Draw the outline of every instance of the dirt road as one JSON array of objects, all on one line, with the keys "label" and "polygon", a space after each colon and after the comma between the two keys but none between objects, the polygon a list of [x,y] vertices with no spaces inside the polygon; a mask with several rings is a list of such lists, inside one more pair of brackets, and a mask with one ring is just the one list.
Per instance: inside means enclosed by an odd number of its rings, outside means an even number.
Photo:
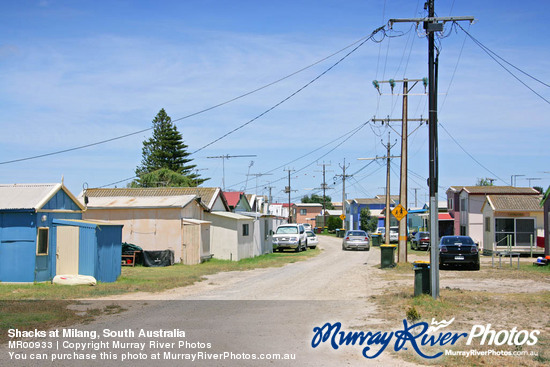
[{"label": "dirt road", "polygon": [[[341,239],[321,237],[320,246],[324,251],[318,256],[307,261],[294,263],[283,267],[217,274],[192,286],[153,294],[135,293],[107,299],[86,301],[81,307],[103,307],[115,303],[126,310],[114,316],[102,317],[89,325],[77,327],[78,331],[97,331],[99,336],[107,330],[121,334],[115,338],[103,336],[91,340],[87,338],[47,338],[55,342],[99,342],[110,343],[107,348],[95,350],[91,343],[80,352],[96,354],[97,360],[87,359],[78,362],[73,359],[53,361],[49,358],[38,362],[9,360],[14,365],[35,366],[61,366],[127,365],[149,366],[157,355],[153,365],[169,366],[182,364],[173,358],[204,354],[223,358],[218,360],[209,358],[186,362],[191,365],[206,366],[360,366],[369,365],[406,366],[413,365],[393,358],[389,353],[383,353],[375,359],[367,359],[361,355],[364,346],[341,346],[336,350],[327,343],[321,343],[317,348],[312,348],[313,330],[327,323],[340,322],[344,331],[356,331],[359,326],[364,330],[365,325],[381,323],[376,319],[377,309],[368,296],[381,292],[382,287],[378,283],[380,256],[378,248],[367,252],[341,251]],[[184,330],[185,338],[140,337],[140,331],[174,330]],[[56,352],[63,358],[76,350],[72,349],[46,350],[44,354]],[[175,342],[165,349],[154,342]],[[4,361],[9,350],[4,348],[0,352]],[[124,349],[114,341],[128,343]],[[178,346],[178,342],[185,342],[183,346]],[[124,361],[120,358],[131,358]]]}]

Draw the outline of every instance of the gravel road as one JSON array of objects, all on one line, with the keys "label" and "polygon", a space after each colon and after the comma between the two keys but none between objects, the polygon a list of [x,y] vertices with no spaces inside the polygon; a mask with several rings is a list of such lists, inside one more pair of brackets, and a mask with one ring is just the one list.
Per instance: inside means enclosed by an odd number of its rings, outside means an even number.
[{"label": "gravel road", "polygon": [[[393,358],[388,350],[375,359],[367,359],[361,355],[364,346],[342,346],[336,350],[323,342],[316,348],[312,348],[313,330],[329,322],[340,322],[344,331],[370,331],[369,325],[373,325],[372,332],[380,330],[380,320],[376,318],[377,311],[369,296],[381,292],[384,286],[379,281],[380,254],[378,248],[367,251],[341,251],[341,239],[320,236],[320,246],[324,250],[319,256],[279,268],[271,268],[240,272],[229,272],[208,276],[206,280],[191,286],[157,293],[136,293],[86,302],[82,307],[102,307],[115,303],[127,310],[116,315],[102,317],[88,325],[74,327],[79,330],[104,332],[105,329],[127,333],[122,337],[112,339],[104,336],[94,340],[86,338],[50,338],[55,342],[110,342],[109,348],[94,349],[90,343],[81,353],[96,353],[96,360],[89,358],[75,362],[76,355],[67,360],[18,361],[8,358],[8,348],[0,348],[0,362],[8,362],[15,366],[94,366],[99,364],[109,366],[189,365],[210,366],[360,366],[368,365],[407,366],[414,365]],[[181,329],[185,332],[185,338],[140,337],[138,332],[142,329],[146,331]],[[192,361],[173,360],[170,353],[177,357],[205,354],[223,356],[223,359],[204,359]],[[45,354],[58,352],[63,358],[76,351],[74,349],[46,350]],[[286,354],[296,357],[290,360],[271,359],[259,360],[259,358]],[[145,343],[142,350],[140,344],[129,344],[127,348],[113,348],[113,341],[133,343]],[[154,341],[177,343],[167,348],[159,347]],[[160,359],[152,360],[158,352]],[[179,348],[178,342],[186,342]],[[132,360],[120,361],[124,357]]]}]

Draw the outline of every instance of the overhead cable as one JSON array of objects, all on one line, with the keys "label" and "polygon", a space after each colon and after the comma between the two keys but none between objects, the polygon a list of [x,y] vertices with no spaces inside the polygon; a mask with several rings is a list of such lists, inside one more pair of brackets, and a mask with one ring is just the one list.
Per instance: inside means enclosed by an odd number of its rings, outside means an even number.
[{"label": "overhead cable", "polygon": [[[285,80],[314,66],[358,44],[362,45],[363,44],[384,28],[385,27],[380,27],[368,36],[364,37],[341,49],[311,64],[283,77],[265,85],[243,94],[212,106],[195,112],[179,118],[170,120],[173,122],[178,122],[212,110],[238,100]],[[13,163],[41,158],[45,157],[74,151],[90,147],[107,143],[143,133],[152,130],[153,126],[145,129],[88,144],[78,146],[57,151],[11,160],[0,162],[0,165]],[[360,46],[357,46],[352,52],[356,50]],[[350,55],[348,53],[344,58]]]}]

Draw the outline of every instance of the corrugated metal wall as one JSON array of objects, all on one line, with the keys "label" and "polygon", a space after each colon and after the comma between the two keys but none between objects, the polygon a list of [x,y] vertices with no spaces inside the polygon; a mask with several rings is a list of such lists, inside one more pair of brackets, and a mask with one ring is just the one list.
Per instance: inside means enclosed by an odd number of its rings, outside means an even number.
[{"label": "corrugated metal wall", "polygon": [[33,213],[0,213],[0,281],[5,282],[34,282],[35,278],[34,273],[35,269],[36,237],[36,226]]},{"label": "corrugated metal wall", "polygon": [[182,227],[183,235],[183,243],[181,255],[183,264],[190,265],[199,264],[201,260],[200,258],[201,254],[201,225],[183,222],[183,229]]}]

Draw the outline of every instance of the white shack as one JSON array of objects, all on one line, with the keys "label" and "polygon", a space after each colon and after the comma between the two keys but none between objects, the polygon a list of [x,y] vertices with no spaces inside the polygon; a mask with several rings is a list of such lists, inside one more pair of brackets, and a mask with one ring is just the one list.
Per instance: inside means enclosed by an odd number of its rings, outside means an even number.
[{"label": "white shack", "polygon": [[210,244],[211,246],[210,250],[214,258],[236,261],[254,256],[254,218],[239,214],[228,212],[210,212],[205,214],[205,219],[211,222]]}]

